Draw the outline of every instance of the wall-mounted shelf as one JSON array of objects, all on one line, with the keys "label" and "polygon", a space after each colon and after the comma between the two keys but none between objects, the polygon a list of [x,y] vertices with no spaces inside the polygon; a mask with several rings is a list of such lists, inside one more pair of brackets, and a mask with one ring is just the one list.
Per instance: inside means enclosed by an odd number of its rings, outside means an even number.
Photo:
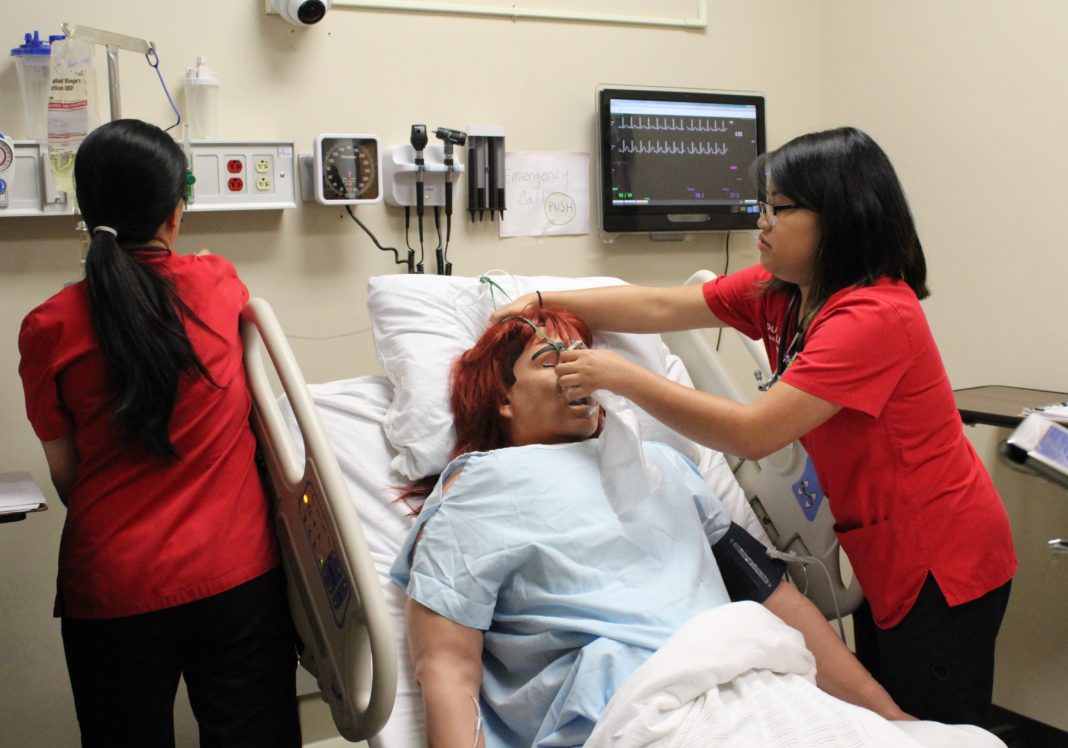
[{"label": "wall-mounted shelf", "polygon": [[[191,212],[262,210],[276,210],[296,207],[296,188],[294,145],[291,141],[193,141],[190,145],[195,181],[193,199],[186,209]],[[7,180],[10,186],[7,207],[0,207],[0,217],[33,217],[75,214],[74,196],[55,189],[52,169],[47,168],[47,142],[17,139],[14,143],[15,159],[13,172]]]}]

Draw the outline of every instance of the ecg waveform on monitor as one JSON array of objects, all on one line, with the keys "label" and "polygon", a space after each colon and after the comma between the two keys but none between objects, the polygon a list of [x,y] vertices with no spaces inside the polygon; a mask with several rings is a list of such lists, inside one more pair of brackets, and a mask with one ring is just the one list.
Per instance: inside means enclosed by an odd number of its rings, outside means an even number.
[{"label": "ecg waveform on monitor", "polygon": [[731,127],[726,119],[660,116],[624,115],[617,118],[615,124],[619,129],[634,130],[708,132],[727,132]]},{"label": "ecg waveform on monitor", "polygon": [[695,141],[686,142],[675,140],[628,140],[630,141],[619,141],[618,152],[622,154],[694,155],[699,156],[723,156],[729,154],[729,149],[726,143],[719,142]]},{"label": "ecg waveform on monitor", "polygon": [[748,166],[756,156],[757,131],[755,119],[718,116],[702,116],[677,109],[612,114],[607,130],[613,198],[625,204],[692,206],[697,205],[723,205],[738,206],[743,200],[755,201],[756,193],[748,176]]}]

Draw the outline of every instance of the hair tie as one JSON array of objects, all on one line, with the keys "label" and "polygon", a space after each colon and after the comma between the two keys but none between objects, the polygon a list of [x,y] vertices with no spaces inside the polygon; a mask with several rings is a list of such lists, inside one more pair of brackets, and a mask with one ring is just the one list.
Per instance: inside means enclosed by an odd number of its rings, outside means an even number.
[{"label": "hair tie", "polygon": [[540,290],[536,290],[535,292],[537,296],[539,303],[539,308],[544,309],[544,305],[542,297]]},{"label": "hair tie", "polygon": [[93,236],[102,231],[110,234],[117,239],[118,234],[117,230],[111,227],[104,225],[98,225],[92,230]]}]

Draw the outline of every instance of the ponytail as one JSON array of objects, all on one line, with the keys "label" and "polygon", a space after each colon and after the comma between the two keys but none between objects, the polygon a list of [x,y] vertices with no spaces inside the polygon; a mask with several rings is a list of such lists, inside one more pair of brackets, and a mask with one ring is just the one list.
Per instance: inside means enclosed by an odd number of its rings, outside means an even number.
[{"label": "ponytail", "polygon": [[86,260],[86,275],[94,332],[109,369],[112,397],[112,418],[129,444],[142,444],[156,455],[179,457],[169,437],[169,425],[176,401],[179,378],[184,373],[193,371],[211,381],[211,377],[193,349],[177,309],[190,311],[179,298],[170,280],[155,273],[118,246],[116,237],[102,231],[95,231]]},{"label": "ponytail", "polygon": [[172,281],[146,264],[140,263],[120,244],[137,246],[150,240],[176,208],[184,193],[185,156],[175,142],[158,128],[136,120],[116,120],[93,131],[81,145],[74,164],[78,203],[92,232],[85,268],[93,329],[108,369],[113,421],[128,445],[146,447],[152,454],[174,458],[180,457],[168,435],[181,377],[188,373],[215,383],[194,350],[184,327],[186,317],[210,330],[179,297]]}]

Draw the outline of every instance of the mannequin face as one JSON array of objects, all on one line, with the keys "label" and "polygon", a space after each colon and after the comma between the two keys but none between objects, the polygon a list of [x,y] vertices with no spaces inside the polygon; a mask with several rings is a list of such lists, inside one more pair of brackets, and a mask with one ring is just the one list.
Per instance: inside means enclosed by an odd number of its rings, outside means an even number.
[{"label": "mannequin face", "polygon": [[[512,447],[533,444],[551,444],[581,441],[591,437],[596,433],[599,423],[599,409],[588,400],[569,402],[560,389],[555,370],[558,359],[557,351],[540,337],[536,337],[527,346],[517,360],[513,370],[516,381],[509,390],[507,400],[498,410],[507,423]],[[559,341],[565,347],[571,342],[572,336],[564,333]]]}]

